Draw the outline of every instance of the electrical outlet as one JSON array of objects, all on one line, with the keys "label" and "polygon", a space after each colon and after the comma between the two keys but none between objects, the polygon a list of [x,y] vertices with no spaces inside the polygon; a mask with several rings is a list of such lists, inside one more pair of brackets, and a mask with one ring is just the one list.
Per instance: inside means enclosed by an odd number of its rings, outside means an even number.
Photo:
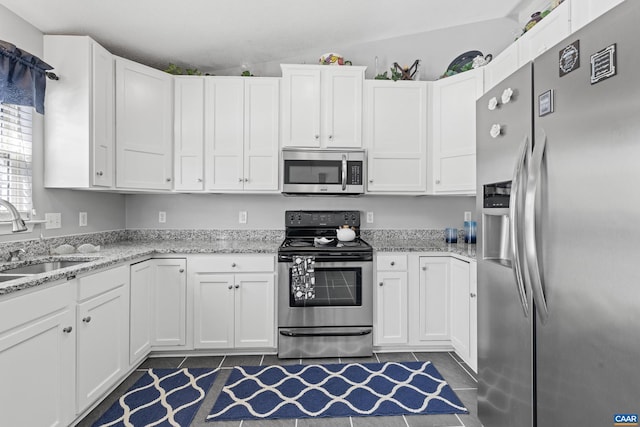
[{"label": "electrical outlet", "polygon": [[57,229],[61,228],[61,213],[45,213],[45,229]]},{"label": "electrical outlet", "polygon": [[473,214],[469,211],[465,211],[464,214],[464,221],[470,221],[471,219],[471,214]]},{"label": "electrical outlet", "polygon": [[240,210],[238,219],[240,224],[246,224],[247,222],[247,211],[241,211]]},{"label": "electrical outlet", "polygon": [[87,212],[79,212],[79,226],[82,227],[87,226]]},{"label": "electrical outlet", "polygon": [[164,211],[159,211],[158,220],[159,223],[166,223],[166,212]]},{"label": "electrical outlet", "polygon": [[366,215],[366,222],[369,223],[373,223],[374,221],[374,213],[372,212],[367,212]]}]

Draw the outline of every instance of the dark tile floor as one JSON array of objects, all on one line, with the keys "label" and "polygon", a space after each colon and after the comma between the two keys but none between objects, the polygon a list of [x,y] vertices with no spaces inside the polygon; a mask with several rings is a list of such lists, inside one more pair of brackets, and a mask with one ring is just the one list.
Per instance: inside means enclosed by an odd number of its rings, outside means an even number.
[{"label": "dark tile floor", "polygon": [[[280,360],[275,355],[182,357],[149,358],[112,393],[77,425],[81,427],[89,427],[127,390],[141,377],[147,368],[208,367],[215,368],[220,367],[221,371],[205,398],[190,427],[454,427],[458,426],[473,427],[482,426],[477,417],[477,380],[473,371],[453,352],[408,352],[406,353],[376,353],[370,358],[301,359]],[[431,361],[460,398],[471,414],[462,415],[413,415],[386,417],[313,418],[305,419],[246,421],[232,421],[206,422],[205,418],[208,414],[227,379],[233,366],[244,365],[270,365],[322,363],[347,363],[353,361],[364,363],[392,361]]]}]

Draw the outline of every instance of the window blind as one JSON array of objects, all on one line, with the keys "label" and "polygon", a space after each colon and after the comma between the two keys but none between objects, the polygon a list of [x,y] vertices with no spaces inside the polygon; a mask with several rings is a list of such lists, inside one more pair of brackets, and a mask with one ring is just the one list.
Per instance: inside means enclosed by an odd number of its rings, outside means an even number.
[{"label": "window blind", "polygon": [[[22,215],[23,219],[30,218],[32,207],[32,107],[0,103],[0,197],[12,203]],[[9,217],[7,212],[3,207],[0,211],[0,217]]]}]

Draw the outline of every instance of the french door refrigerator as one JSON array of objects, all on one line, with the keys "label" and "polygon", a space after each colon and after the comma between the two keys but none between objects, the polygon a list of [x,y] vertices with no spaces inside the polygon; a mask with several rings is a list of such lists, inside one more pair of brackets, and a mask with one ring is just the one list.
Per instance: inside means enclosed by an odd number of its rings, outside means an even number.
[{"label": "french door refrigerator", "polygon": [[626,1],[546,52],[486,93],[477,103],[478,314],[479,416],[485,427],[609,426],[631,420],[640,412],[640,212],[640,32],[640,2]]}]

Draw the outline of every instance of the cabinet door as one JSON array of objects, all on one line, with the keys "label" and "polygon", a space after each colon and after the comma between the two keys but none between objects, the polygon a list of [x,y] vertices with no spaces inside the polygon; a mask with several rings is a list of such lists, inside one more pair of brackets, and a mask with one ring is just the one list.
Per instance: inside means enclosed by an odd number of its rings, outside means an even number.
[{"label": "cabinet door", "polygon": [[470,307],[471,300],[470,293],[470,282],[469,263],[455,259],[451,259],[451,338],[452,344],[457,354],[466,362],[470,360],[471,353],[470,332],[471,316]]},{"label": "cabinet door", "polygon": [[427,114],[427,82],[391,82],[370,80],[365,82],[365,129],[368,146],[368,181],[367,192],[412,193],[422,193],[426,191]]},{"label": "cabinet door", "polygon": [[283,67],[282,86],[282,147],[320,147],[320,118],[321,86],[321,71],[317,69],[307,69]]},{"label": "cabinet door", "polygon": [[114,60],[112,55],[105,49],[96,43],[92,43],[92,92],[93,96],[91,101],[93,109],[92,122],[93,142],[92,146],[93,150],[93,165],[91,174],[94,186],[105,187],[112,187],[114,183],[114,130]]},{"label": "cabinet door", "polygon": [[214,77],[206,79],[205,86],[205,112],[206,116],[205,127],[206,148],[205,152],[206,186],[208,190],[242,190],[244,183],[243,159],[244,129],[244,82],[242,77]]},{"label": "cabinet door", "polygon": [[450,316],[449,312],[450,302],[449,279],[449,268],[450,262],[449,257],[420,257],[419,301],[420,307],[418,315],[418,339],[421,341],[432,341],[436,340],[445,341],[450,341]]},{"label": "cabinet door", "polygon": [[175,190],[204,190],[204,184],[203,166],[204,158],[204,77],[174,77],[174,84],[175,88],[174,97],[175,104],[174,109],[175,120],[174,125],[174,173],[175,181],[174,186]]},{"label": "cabinet door", "polygon": [[470,307],[469,311],[470,321],[470,357],[468,363],[471,368],[476,372],[478,372],[477,361],[477,291],[478,293],[477,284],[477,262],[473,260],[470,264],[470,274],[469,278],[470,286]]},{"label": "cabinet door", "polygon": [[429,145],[430,149],[431,166],[429,192],[433,194],[475,194],[476,171],[475,167],[476,157],[476,100],[483,94],[483,69],[469,71],[435,82],[433,86],[430,113],[431,120]]},{"label": "cabinet door", "polygon": [[376,303],[374,325],[374,341],[375,345],[395,344],[406,344],[408,340],[408,321],[407,276],[406,272],[379,272],[377,274],[377,286],[375,286],[376,295],[375,299]]},{"label": "cabinet door", "polygon": [[78,304],[76,321],[77,329],[77,371],[76,409],[79,414],[109,389],[127,372],[129,365],[129,319],[128,288],[122,286]]},{"label": "cabinet door", "polygon": [[519,56],[518,57],[519,49],[516,41],[510,45],[494,58],[490,63],[483,67],[484,73],[484,87],[483,92],[485,93],[514,72],[520,67]]},{"label": "cabinet door", "polygon": [[195,349],[204,348],[233,348],[234,344],[234,276],[226,274],[196,274],[194,282],[194,345]]},{"label": "cabinet door", "polygon": [[572,1],[570,5],[571,11],[571,31],[574,32],[603,14],[617,5],[623,2],[625,0],[581,0],[577,1]]},{"label": "cabinet door", "polygon": [[518,40],[519,52],[519,59],[521,65],[537,57],[569,35],[571,30],[570,25],[570,2],[567,1],[557,7],[548,15],[527,32]]},{"label": "cabinet door", "polygon": [[338,68],[324,69],[322,73],[323,106],[321,142],[322,146],[327,148],[362,147],[362,114],[364,69]]},{"label": "cabinet door", "polygon": [[279,78],[244,78],[244,170],[244,190],[261,191],[269,190],[277,191],[279,187],[278,176],[279,148]]},{"label": "cabinet door", "polygon": [[151,303],[151,288],[153,285],[154,275],[153,260],[147,260],[130,266],[130,339],[129,343],[130,353],[129,357],[130,365],[134,365],[149,353],[151,346],[151,322],[152,318]]},{"label": "cabinet door", "polygon": [[234,333],[234,346],[238,348],[273,347],[275,331],[275,301],[274,274],[236,274],[234,285],[235,300]]},{"label": "cabinet door", "polygon": [[171,75],[121,58],[116,58],[116,100],[117,186],[122,188],[143,189],[171,189],[173,164],[172,160],[173,82]]},{"label": "cabinet door", "polygon": [[176,346],[185,345],[186,339],[186,261],[182,259],[154,259],[154,281],[151,288],[151,297],[153,313],[152,320],[152,347],[163,346]]},{"label": "cabinet door", "polygon": [[69,304],[73,298],[70,288],[71,281],[54,288],[50,288],[6,301],[0,303],[0,399],[2,411],[0,417],[2,426],[67,426],[74,419],[75,359],[75,311]]}]

